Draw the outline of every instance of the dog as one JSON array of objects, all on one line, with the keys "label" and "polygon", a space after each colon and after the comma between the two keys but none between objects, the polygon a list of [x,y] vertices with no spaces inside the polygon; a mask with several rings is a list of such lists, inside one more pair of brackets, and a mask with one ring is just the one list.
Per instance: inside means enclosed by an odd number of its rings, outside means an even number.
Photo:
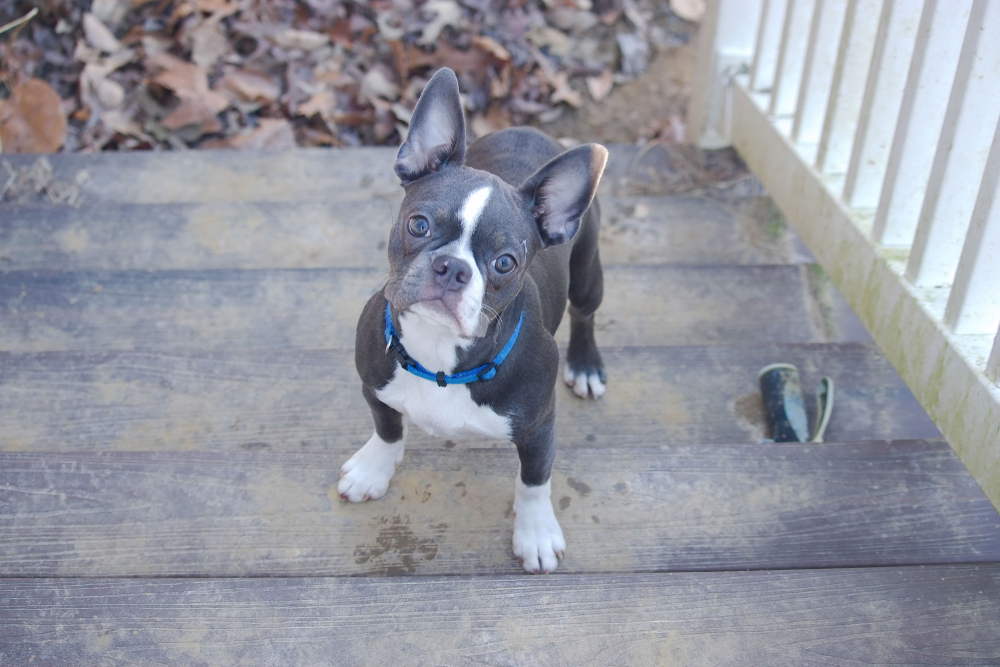
[{"label": "dog", "polygon": [[528,573],[553,573],[567,546],[551,503],[551,475],[555,450],[555,391],[560,356],[554,337],[569,300],[570,336],[564,378],[578,396],[599,398],[605,392],[606,374],[594,337],[594,314],[603,299],[603,277],[598,251],[599,209],[594,197],[607,160],[607,149],[594,143],[563,152],[558,144],[536,129],[512,128],[483,137],[467,148],[465,123],[456,75],[445,67],[435,73],[420,96],[393,168],[406,192],[388,242],[390,273],[387,284],[366,303],[357,326],[356,365],[375,424],[375,433],[342,467],[337,488],[342,498],[355,503],[383,496],[403,455],[408,421],[435,437],[472,435],[513,441],[521,464],[515,484],[513,552]]}]

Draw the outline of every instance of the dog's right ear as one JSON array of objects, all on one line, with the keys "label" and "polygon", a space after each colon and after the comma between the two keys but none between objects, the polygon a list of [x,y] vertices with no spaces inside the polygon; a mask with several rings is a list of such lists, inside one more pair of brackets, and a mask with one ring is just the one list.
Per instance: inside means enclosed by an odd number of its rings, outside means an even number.
[{"label": "dog's right ear", "polygon": [[441,68],[433,76],[421,94],[412,115],[407,140],[400,146],[394,169],[404,186],[432,172],[437,171],[446,166],[461,166],[464,162],[466,150],[466,130],[457,77],[451,69]]}]

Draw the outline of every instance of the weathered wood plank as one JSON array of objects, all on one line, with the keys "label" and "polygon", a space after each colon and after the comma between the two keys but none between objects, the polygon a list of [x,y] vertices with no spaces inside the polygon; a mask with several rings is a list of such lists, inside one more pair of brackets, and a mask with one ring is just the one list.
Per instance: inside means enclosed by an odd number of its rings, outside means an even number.
[{"label": "weathered wood plank", "polygon": [[[202,352],[0,354],[0,448],[7,450],[54,451],[99,449],[236,451],[262,447],[291,451],[363,444],[373,429],[350,351],[263,351]],[[603,349],[609,377],[608,393],[599,401],[580,401],[566,387],[557,387],[557,433],[563,446],[586,442],[612,446],[655,445],[668,443],[755,442],[766,435],[756,372],[767,363],[788,362],[798,365],[808,396],[822,374],[832,376],[837,386],[836,406],[826,435],[829,441],[935,438],[940,434],[875,345],[870,344],[766,345]],[[441,447],[441,441],[424,437],[414,428],[411,443]]]},{"label": "weathered wood plank", "polygon": [[636,575],[465,578],[147,580],[0,580],[6,603],[0,606],[0,658],[9,663],[101,665],[111,662],[144,665],[265,664],[362,665],[632,665],[643,667],[677,664],[711,667],[766,665],[773,667],[825,667],[832,664],[858,664],[890,667],[1000,664],[1000,565]]},{"label": "weathered wood plank", "polygon": [[246,153],[237,151],[129,152],[111,154],[5,155],[4,159],[16,170],[32,170],[35,181],[57,193],[57,197],[42,195],[21,202],[28,205],[51,206],[56,203],[74,206],[129,203],[144,204],[195,202],[277,202],[310,201],[338,202],[402,198],[402,190],[393,168],[397,148],[357,148],[348,150],[304,149],[294,151]]},{"label": "weathered wood plank", "polygon": [[[248,270],[144,272],[0,272],[0,349],[8,351],[171,349],[296,348],[308,349],[353,347],[358,313],[388,274],[375,270],[308,269],[304,270]],[[605,273],[605,300],[598,314],[599,342],[608,345],[674,345],[734,342],[805,342],[867,340],[869,336],[834,290],[819,298],[811,266],[776,265],[745,267],[609,267]]]},{"label": "weathered wood plank", "polygon": [[[468,450],[420,449],[407,453],[384,499],[357,505],[340,501],[336,488],[339,466],[353,451],[343,446],[321,453],[0,453],[0,531],[0,576],[336,576],[366,574],[484,575],[520,571],[510,549],[516,454],[512,448]],[[560,569],[572,573],[801,568],[1000,561],[1000,517],[945,441],[801,445],[708,445],[611,449],[571,446],[559,451],[553,478],[553,502],[570,547]]]},{"label": "weathered wood plank", "polygon": [[[48,190],[33,197],[11,197],[12,193],[22,189],[16,181],[0,207],[16,202],[33,206],[237,202],[347,202],[374,199],[401,200],[402,190],[392,168],[398,148],[390,147],[368,147],[347,149],[303,149],[281,152],[205,151],[34,155],[4,155],[4,161],[33,183]],[[601,195],[630,194],[666,194],[691,191],[724,198],[762,194],[762,188],[733,150],[703,151],[693,147],[663,146],[647,151],[633,145],[608,145],[609,158],[599,191]],[[6,167],[2,172],[5,183],[9,176]]]},{"label": "weathered wood plank", "polygon": [[[385,268],[387,233],[398,211],[398,201],[368,200],[335,204],[311,202],[274,203],[270,202],[144,205],[102,205],[82,207],[13,207],[6,209],[0,231],[0,267],[9,270],[40,269],[81,270],[264,268]],[[810,257],[769,200],[759,196],[728,202],[704,197],[669,197],[604,198],[601,249],[603,263],[757,264],[803,262]]]}]

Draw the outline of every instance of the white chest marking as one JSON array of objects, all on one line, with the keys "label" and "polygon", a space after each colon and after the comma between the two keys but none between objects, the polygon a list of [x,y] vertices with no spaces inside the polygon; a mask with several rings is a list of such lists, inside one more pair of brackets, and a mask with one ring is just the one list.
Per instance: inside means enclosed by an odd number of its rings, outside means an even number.
[{"label": "white chest marking", "polygon": [[430,435],[437,437],[459,437],[481,436],[499,439],[511,439],[511,427],[509,418],[498,414],[488,407],[477,405],[472,399],[470,390],[465,385],[450,385],[442,388],[433,382],[416,376],[397,367],[394,377],[384,388],[376,392],[377,397],[385,404],[402,413],[407,419]]},{"label": "white chest marking", "polygon": [[[488,407],[477,405],[472,399],[470,389],[464,385],[451,385],[442,388],[433,382],[416,376],[397,366],[392,380],[376,394],[379,400],[406,416],[408,420],[432,436],[450,437],[473,436],[507,439],[511,438],[511,426],[509,418],[498,414]],[[401,314],[399,332],[401,342],[409,354],[431,372],[444,371],[447,375],[456,371],[457,347],[465,348],[472,344],[472,340],[458,338],[449,327],[421,314],[423,310],[418,306]]]}]

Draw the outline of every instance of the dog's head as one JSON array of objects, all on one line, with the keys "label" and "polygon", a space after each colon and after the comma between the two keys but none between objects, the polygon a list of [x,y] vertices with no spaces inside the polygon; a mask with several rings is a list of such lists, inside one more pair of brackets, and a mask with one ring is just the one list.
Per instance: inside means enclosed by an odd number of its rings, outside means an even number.
[{"label": "dog's head", "polygon": [[607,150],[596,144],[581,146],[556,156],[517,188],[489,173],[465,167],[466,132],[457,79],[450,69],[440,69],[430,80],[415,107],[407,139],[400,148],[394,168],[406,191],[388,246],[390,275],[384,294],[398,311],[408,310],[446,326],[465,339],[483,336],[493,318],[515,298],[522,286],[528,267],[538,250],[571,240],[579,228],[581,217],[590,205],[607,159]]}]

